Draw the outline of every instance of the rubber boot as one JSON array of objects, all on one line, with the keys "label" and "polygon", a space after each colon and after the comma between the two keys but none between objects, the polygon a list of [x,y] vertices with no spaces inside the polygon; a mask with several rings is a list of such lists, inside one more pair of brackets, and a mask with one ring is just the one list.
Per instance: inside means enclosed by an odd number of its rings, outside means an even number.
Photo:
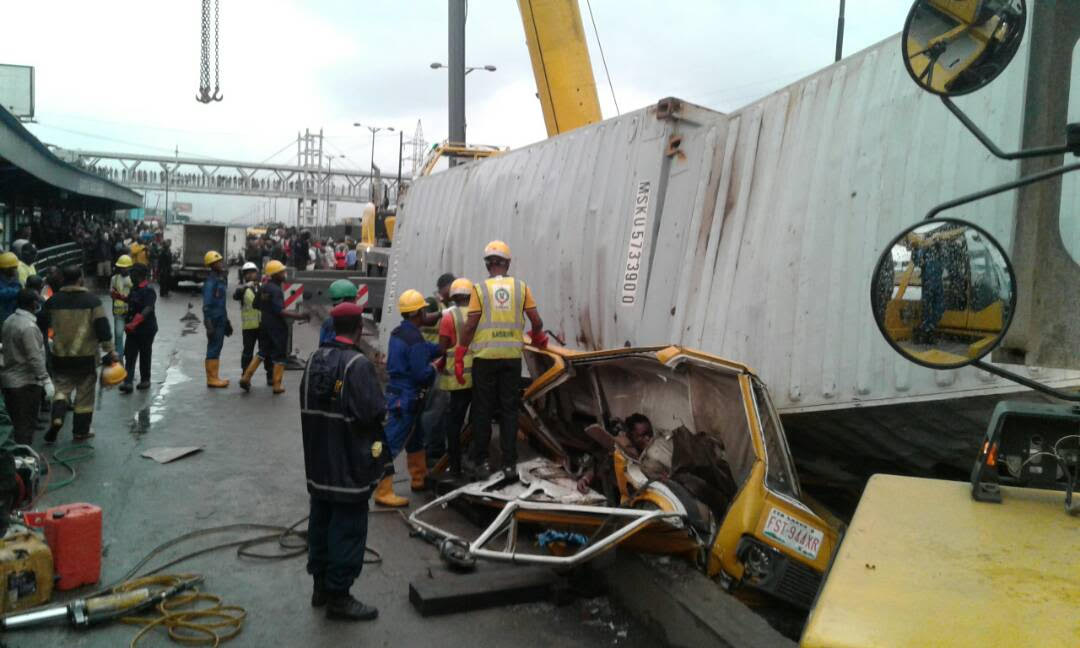
[{"label": "rubber boot", "polygon": [[93,413],[75,413],[73,417],[73,440],[76,442],[84,442],[95,436],[91,431],[91,426]]},{"label": "rubber boot", "polygon": [[349,592],[343,593],[334,593],[330,595],[327,605],[326,615],[327,619],[336,619],[352,621],[368,621],[376,619],[378,615],[378,610],[372,606],[368,606],[355,599]]},{"label": "rubber boot", "polygon": [[409,502],[408,498],[401,497],[395,494],[393,490],[393,475],[388,475],[378,482],[373,498],[377,504],[388,507],[399,508],[408,506]]},{"label": "rubber boot", "polygon": [[411,452],[407,454],[407,464],[411,479],[411,491],[416,492],[425,491],[427,474],[426,453],[423,449],[415,452]]},{"label": "rubber boot", "polygon": [[273,394],[281,394],[285,392],[285,389],[283,385],[283,377],[285,368],[284,364],[276,363],[273,367]]},{"label": "rubber boot", "polygon": [[46,432],[43,439],[48,446],[56,442],[59,433],[64,424],[67,412],[69,408],[67,400],[53,400],[50,427]]},{"label": "rubber boot", "polygon": [[213,388],[225,388],[229,386],[229,381],[218,378],[218,373],[220,365],[220,359],[207,359],[205,363],[207,386]]},{"label": "rubber boot", "polygon": [[246,391],[249,391],[251,387],[251,380],[253,375],[260,365],[262,361],[259,356],[255,356],[245,369],[241,378],[239,381],[239,386]]},{"label": "rubber boot", "polygon": [[124,381],[119,388],[119,393],[130,394],[133,390],[133,386],[132,382]]}]

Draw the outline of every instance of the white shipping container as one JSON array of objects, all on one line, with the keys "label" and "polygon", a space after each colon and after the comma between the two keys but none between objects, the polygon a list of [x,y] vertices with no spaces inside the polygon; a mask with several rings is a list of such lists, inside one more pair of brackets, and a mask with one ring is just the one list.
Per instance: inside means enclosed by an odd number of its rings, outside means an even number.
[{"label": "white shipping container", "polygon": [[[410,287],[429,294],[441,272],[483,279],[482,248],[491,239],[504,239],[513,249],[512,274],[529,282],[546,325],[572,346],[584,349],[676,343],[706,350],[753,366],[768,383],[780,412],[799,413],[1016,391],[1016,386],[977,370],[935,371],[919,367],[898,356],[881,338],[870,315],[869,281],[873,265],[890,238],[939,202],[1018,177],[1018,164],[994,159],[933,96],[918,89],[904,71],[896,36],[728,115],[672,99],[492,158],[415,180],[397,222],[380,339],[384,345],[397,319],[396,296]],[[1019,149],[1027,42],[1010,68],[986,90],[957,101],[1004,150]],[[981,224],[1009,248],[1015,196],[1012,192],[948,213]],[[1075,374],[1019,369],[1060,386]]]}]

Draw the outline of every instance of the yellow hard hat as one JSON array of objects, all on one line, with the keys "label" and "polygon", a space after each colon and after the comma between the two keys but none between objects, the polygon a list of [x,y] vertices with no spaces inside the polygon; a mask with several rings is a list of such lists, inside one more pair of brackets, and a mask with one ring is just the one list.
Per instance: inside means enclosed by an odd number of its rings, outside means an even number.
[{"label": "yellow hard hat", "polygon": [[451,297],[456,296],[470,296],[473,290],[473,284],[468,278],[458,278],[452,282],[449,293]]},{"label": "yellow hard hat", "polygon": [[504,242],[500,240],[493,240],[487,244],[484,250],[484,258],[493,257],[499,257],[507,260],[511,260],[511,252],[509,246]]},{"label": "yellow hard hat", "polygon": [[286,266],[281,262],[276,260],[272,260],[267,263],[265,270],[265,276],[272,276],[286,270]]},{"label": "yellow hard hat", "polygon": [[204,265],[208,267],[209,266],[223,259],[222,255],[216,251],[212,250],[206,253],[204,257]]},{"label": "yellow hard hat", "polygon": [[128,374],[122,363],[116,362],[104,367],[101,372],[101,385],[104,387],[112,387],[121,384],[127,378]]},{"label": "yellow hard hat", "polygon": [[400,297],[398,301],[399,311],[402,315],[407,315],[424,308],[427,304],[423,295],[417,290],[410,289],[405,291]]},{"label": "yellow hard hat", "polygon": [[9,269],[18,267],[19,261],[16,255],[12,252],[5,252],[0,255],[0,269]]},{"label": "yellow hard hat", "polygon": [[133,261],[130,256],[125,254],[120,256],[116,262],[116,267],[121,268],[129,268],[133,266]]}]

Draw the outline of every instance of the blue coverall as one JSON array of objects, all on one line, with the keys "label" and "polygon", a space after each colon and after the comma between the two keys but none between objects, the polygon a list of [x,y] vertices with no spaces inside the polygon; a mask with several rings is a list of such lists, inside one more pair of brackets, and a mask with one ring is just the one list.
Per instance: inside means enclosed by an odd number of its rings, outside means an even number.
[{"label": "blue coverall", "polygon": [[336,337],[336,334],[333,325],[333,318],[328,316],[323,322],[320,329],[319,344],[321,346],[328,344],[334,341]]},{"label": "blue coverall", "polygon": [[390,334],[387,357],[387,369],[389,376],[385,399],[388,415],[385,431],[392,457],[397,456],[403,448],[409,453],[424,449],[422,434],[412,434],[421,404],[419,398],[422,390],[433,385],[437,373],[431,364],[440,354],[438,345],[425,341],[419,329],[409,321],[405,320]]},{"label": "blue coverall", "polygon": [[17,276],[9,278],[0,276],[0,323],[6,320],[9,316],[13,314],[16,308],[16,298],[22,286],[18,280]]},{"label": "blue coverall", "polygon": [[224,341],[227,317],[226,312],[226,297],[227,285],[225,280],[216,273],[212,272],[203,284],[203,313],[208,337],[206,359],[210,360],[219,359]]}]

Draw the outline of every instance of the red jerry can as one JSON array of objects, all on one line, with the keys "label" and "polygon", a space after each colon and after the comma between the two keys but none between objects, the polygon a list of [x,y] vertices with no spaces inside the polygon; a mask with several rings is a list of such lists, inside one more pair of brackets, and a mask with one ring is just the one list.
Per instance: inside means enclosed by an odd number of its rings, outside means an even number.
[{"label": "red jerry can", "polygon": [[73,503],[50,508],[42,512],[24,513],[25,522],[30,526],[43,529],[46,541],[52,551],[58,590],[67,590],[98,582],[100,578],[102,546],[102,510],[97,506],[86,503]]}]

